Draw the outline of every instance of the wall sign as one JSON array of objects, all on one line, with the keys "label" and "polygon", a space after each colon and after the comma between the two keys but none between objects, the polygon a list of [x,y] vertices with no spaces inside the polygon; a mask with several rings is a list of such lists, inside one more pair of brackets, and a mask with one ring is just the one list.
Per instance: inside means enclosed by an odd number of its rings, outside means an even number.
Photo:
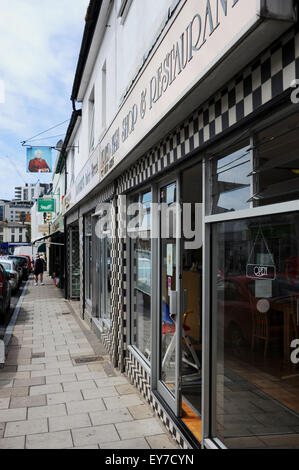
[{"label": "wall sign", "polygon": [[[260,0],[188,0],[179,8],[176,16],[161,42],[142,70],[129,91],[117,115],[101,141],[101,178],[105,177],[118,163],[126,157],[145,136],[164,118],[177,102],[193,88],[197,83],[205,78],[234,46],[247,36],[248,32],[261,21],[261,15],[264,2]],[[267,6],[269,15],[275,18],[275,14],[271,11],[271,1]],[[285,9],[291,5],[289,1],[284,3]]]},{"label": "wall sign", "polygon": [[99,180],[99,148],[96,148],[91,156],[78,176],[75,183],[76,189],[76,203],[81,199],[91,190],[98,184]]}]

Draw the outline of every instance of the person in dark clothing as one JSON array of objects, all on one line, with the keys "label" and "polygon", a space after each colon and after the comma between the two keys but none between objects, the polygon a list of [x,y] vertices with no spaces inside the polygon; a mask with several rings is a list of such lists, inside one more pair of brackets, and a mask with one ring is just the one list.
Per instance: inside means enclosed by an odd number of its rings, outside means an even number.
[{"label": "person in dark clothing", "polygon": [[38,286],[38,278],[40,275],[40,285],[44,286],[43,277],[44,267],[44,263],[43,259],[39,256],[38,256],[35,261],[34,266],[35,285],[36,286]]}]

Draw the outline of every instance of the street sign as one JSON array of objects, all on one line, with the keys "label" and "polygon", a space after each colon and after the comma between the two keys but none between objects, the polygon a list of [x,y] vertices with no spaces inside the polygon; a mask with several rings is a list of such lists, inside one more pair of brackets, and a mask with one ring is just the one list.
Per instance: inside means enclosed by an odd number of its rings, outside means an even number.
[{"label": "street sign", "polygon": [[42,200],[44,199],[39,199],[38,202],[38,212],[55,212],[55,201],[54,199]]},{"label": "street sign", "polygon": [[43,224],[45,225],[38,225],[38,232],[41,233],[49,234],[49,225]]}]

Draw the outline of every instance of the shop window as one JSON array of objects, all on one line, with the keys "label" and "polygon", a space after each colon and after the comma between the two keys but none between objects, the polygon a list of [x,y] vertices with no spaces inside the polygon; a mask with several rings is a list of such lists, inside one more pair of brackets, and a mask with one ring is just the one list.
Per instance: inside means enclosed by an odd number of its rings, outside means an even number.
[{"label": "shop window", "polygon": [[119,10],[118,17],[121,18],[121,22],[122,26],[124,24],[131,6],[133,2],[133,0],[121,0]]},{"label": "shop window", "polygon": [[75,149],[72,149],[70,153],[71,165],[71,178],[70,185],[73,185],[75,181]]},{"label": "shop window", "polygon": [[213,265],[212,328],[213,360],[211,369],[213,376],[212,436],[219,438],[228,448],[267,448],[284,446],[292,448],[299,446],[299,425],[298,392],[299,384],[297,344],[299,337],[299,222],[298,213],[273,215],[214,224],[212,228],[213,243],[212,248]]},{"label": "shop window", "polygon": [[[107,333],[111,330],[112,308],[112,247],[111,228],[110,223],[102,221],[100,217],[97,221],[95,232],[97,236],[95,240],[96,246],[95,254],[96,276],[95,282],[96,288],[94,294],[95,309],[93,309],[93,313],[100,323],[100,328],[103,333]],[[106,213],[103,213],[103,217],[105,220]]]},{"label": "shop window", "polygon": [[111,259],[111,251],[112,247],[110,234],[108,232],[105,237],[98,239],[97,269],[98,273],[98,290],[99,296],[97,304],[98,316],[101,324],[101,328],[103,332],[109,332],[111,327],[112,309],[112,300],[111,296],[112,290],[112,282]]},{"label": "shop window", "polygon": [[89,102],[89,150],[91,153],[94,149],[95,145],[95,105],[94,90],[93,90],[90,97]]},{"label": "shop window", "polygon": [[255,151],[256,156],[253,174],[255,182],[255,191],[252,199],[256,206],[260,206],[294,200],[299,198],[299,157],[298,153],[299,143],[299,114],[297,113],[256,134]]},{"label": "shop window", "polygon": [[85,217],[85,244],[84,242],[85,256],[85,300],[91,304],[92,298],[92,218],[91,214],[86,216]]},{"label": "shop window", "polygon": [[[148,362],[150,360],[151,352],[151,315],[152,265],[151,242],[151,207],[152,197],[151,192],[145,192],[137,195],[130,200],[130,203],[140,204],[143,208],[143,211],[139,211],[139,215],[144,212],[135,225],[133,224],[128,226],[131,249],[131,345],[137,349]],[[131,214],[132,218],[138,216],[134,209]]]},{"label": "shop window", "polygon": [[213,157],[210,161],[210,165],[208,165],[208,171],[210,172],[211,192],[209,200],[211,204],[209,212],[212,214],[217,214],[250,208],[251,182],[250,174],[252,169],[251,162],[251,150],[249,141],[246,141],[241,144],[219,155]]},{"label": "shop window", "polygon": [[105,62],[102,69],[102,128],[106,130],[107,122],[107,71],[106,60]]}]

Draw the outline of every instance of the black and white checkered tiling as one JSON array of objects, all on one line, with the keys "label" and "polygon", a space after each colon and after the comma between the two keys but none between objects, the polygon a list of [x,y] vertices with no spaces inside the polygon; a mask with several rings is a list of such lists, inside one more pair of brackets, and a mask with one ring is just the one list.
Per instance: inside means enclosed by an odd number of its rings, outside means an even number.
[{"label": "black and white checkered tiling", "polygon": [[162,142],[152,149],[118,179],[117,186],[117,193],[121,194],[143,183],[167,169],[196,150],[200,151],[202,146],[242,121],[284,92],[290,89],[292,81],[299,76],[299,35],[296,29],[292,30],[265,52],[207,101],[188,119],[165,138]]}]

